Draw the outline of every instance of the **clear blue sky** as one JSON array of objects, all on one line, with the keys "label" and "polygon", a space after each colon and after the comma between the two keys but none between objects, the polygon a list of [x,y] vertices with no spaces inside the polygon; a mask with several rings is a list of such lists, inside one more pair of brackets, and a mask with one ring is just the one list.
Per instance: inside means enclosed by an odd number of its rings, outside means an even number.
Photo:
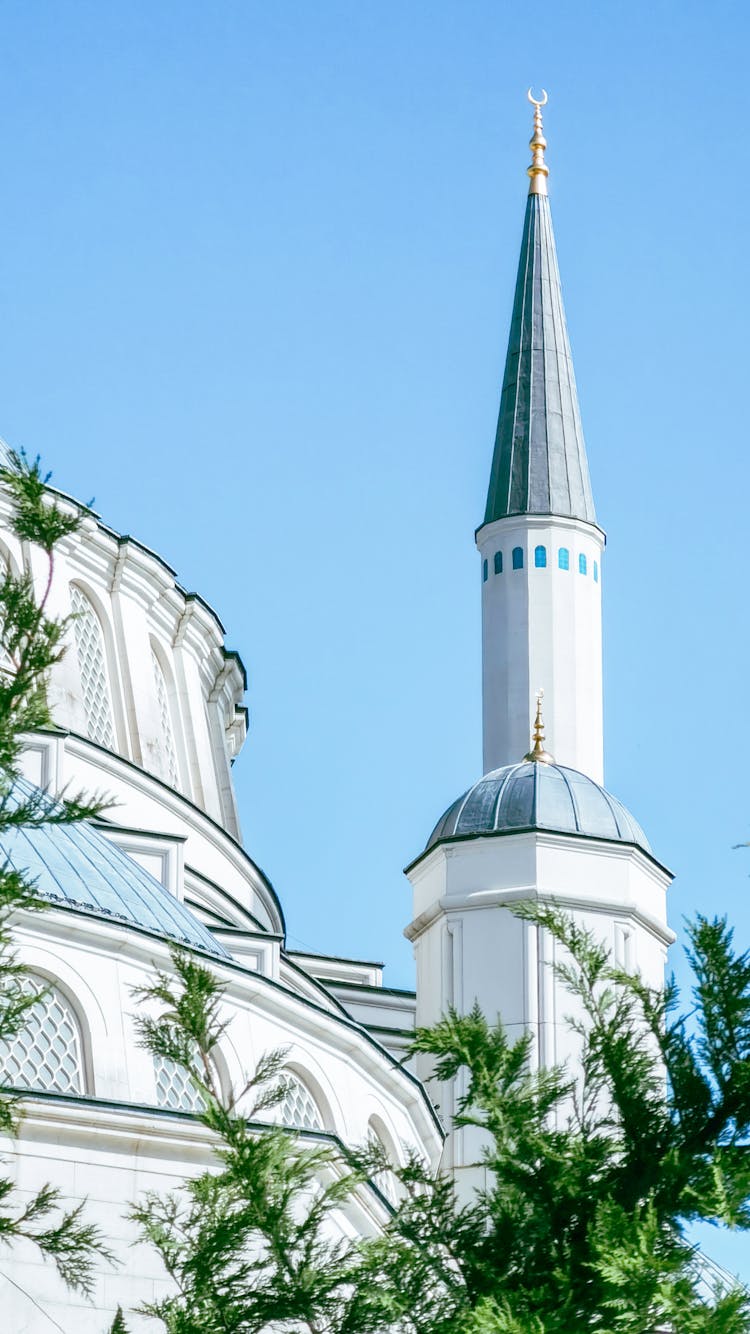
[{"label": "clear blue sky", "polygon": [[502,4],[495,0],[311,0],[25,4],[0,8],[2,227],[0,251],[0,434],[48,461],[60,486],[95,504],[107,522],[154,547],[217,608],[250,671],[251,738],[235,769],[247,845],[281,893],[293,945],[386,960],[386,982],[410,985],[409,892],[400,868],[418,852],[443,808],[480,773],[480,581],[472,534],[482,515],[523,214],[530,124],[525,88],[545,86],[553,213],[597,508],[610,542],[604,569],[607,784],[641,820],[659,857],[675,870],[672,923],[698,908],[730,912],[741,941],[750,945],[750,855],[731,848],[750,835],[747,576],[748,194],[744,91],[750,12],[742,3]]}]

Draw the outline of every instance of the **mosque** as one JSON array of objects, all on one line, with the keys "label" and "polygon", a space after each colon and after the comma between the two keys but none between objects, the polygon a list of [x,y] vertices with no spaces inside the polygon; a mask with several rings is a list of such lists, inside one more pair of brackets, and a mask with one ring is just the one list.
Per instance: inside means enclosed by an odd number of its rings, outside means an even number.
[{"label": "mosque", "polygon": [[[170,966],[170,947],[178,942],[208,964],[225,987],[229,1025],[217,1057],[217,1076],[227,1085],[241,1086],[264,1052],[285,1048],[287,1093],[273,1114],[305,1136],[335,1143],[377,1140],[395,1163],[412,1150],[471,1190],[479,1172],[467,1131],[448,1133],[457,1089],[429,1083],[429,1070],[406,1059],[410,1032],[437,1019],[448,1005],[502,1015],[512,1031],[532,1030],[535,1060],[547,1064],[574,1056],[546,933],[506,911],[518,899],[554,900],[608,943],[617,958],[658,986],[672,935],[665,920],[669,873],[655,857],[640,826],[603,783],[601,603],[605,538],[595,513],[563,305],[548,196],[542,111],[535,101],[529,189],[486,509],[476,535],[482,600],[484,775],[448,808],[424,845],[415,830],[415,858],[405,871],[413,888],[413,915],[406,931],[416,954],[416,993],[385,988],[378,964],[288,949],[282,903],[241,837],[231,772],[246,739],[245,672],[213,607],[181,586],[164,558],[85,509],[82,529],[65,543],[54,571],[51,613],[73,617],[67,652],[49,678],[53,728],[27,738],[26,779],[54,793],[65,787],[112,794],[116,804],[103,819],[72,827],[44,827],[6,837],[2,853],[35,876],[48,909],[17,922],[22,959],[48,989],[16,1040],[0,1049],[2,1081],[23,1091],[26,1112],[11,1166],[21,1192],[50,1180],[101,1224],[120,1260],[118,1269],[103,1263],[92,1302],[70,1293],[31,1245],[14,1246],[0,1257],[3,1327],[16,1334],[102,1334],[119,1303],[127,1311],[167,1290],[168,1282],[153,1252],[138,1243],[126,1207],[147,1189],[165,1191],[211,1163],[211,1143],[196,1116],[196,1096],[183,1070],[144,1051],[135,1040],[132,989]],[[338,1219],[343,1234],[371,1236],[387,1221],[395,1190],[383,1179],[364,1187]],[[1,497],[0,554],[14,570],[45,578],[41,556],[8,533],[8,497]],[[154,1324],[128,1314],[129,1328],[144,1332]]]}]

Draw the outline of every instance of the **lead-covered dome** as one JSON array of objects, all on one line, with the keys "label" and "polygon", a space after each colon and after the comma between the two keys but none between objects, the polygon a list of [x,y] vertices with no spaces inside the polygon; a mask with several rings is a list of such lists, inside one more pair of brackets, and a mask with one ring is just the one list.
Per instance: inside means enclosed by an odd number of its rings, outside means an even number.
[{"label": "lead-covered dome", "polygon": [[552,763],[525,761],[492,771],[483,777],[449,807],[432,832],[426,850],[446,840],[532,830],[543,830],[634,844],[651,855],[651,849],[643,830],[620,801],[583,773]]},{"label": "lead-covered dome", "polygon": [[[14,868],[35,879],[37,895],[52,904],[96,915],[123,925],[138,928],[178,943],[227,958],[227,951],[195,915],[144,868],[116,846],[91,823],[85,821],[71,825],[50,823],[5,829],[0,840],[0,856]],[[19,800],[38,800],[43,810],[45,801],[54,809],[54,801],[24,780],[17,780],[6,800],[13,803]]]}]

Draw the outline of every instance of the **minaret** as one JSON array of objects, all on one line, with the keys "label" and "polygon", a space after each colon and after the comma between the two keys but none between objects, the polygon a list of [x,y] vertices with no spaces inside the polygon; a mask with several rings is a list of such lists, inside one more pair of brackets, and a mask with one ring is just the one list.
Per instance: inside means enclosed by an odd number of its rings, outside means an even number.
[{"label": "minaret", "polygon": [[[666,950],[674,938],[666,922],[666,893],[672,876],[655,858],[644,832],[621,802],[602,787],[601,556],[605,538],[595,521],[547,200],[541,108],[547,96],[535,104],[531,183],[486,517],[476,536],[483,564],[485,774],[445,810],[422,851],[405,870],[413,889],[412,920],[405,932],[415,948],[417,1026],[430,1027],[451,1009],[466,1015],[476,1002],[491,1022],[499,1016],[509,1036],[532,1035],[531,1061],[547,1067],[565,1063],[574,1080],[580,1072],[580,1033],[569,1023],[583,1017],[553,966],[562,955],[549,931],[514,914],[518,902],[555,904],[608,949],[619,966],[638,971],[649,988],[662,987]],[[483,1135],[474,1127],[452,1125],[464,1089],[464,1072],[445,1082],[436,1081],[430,1057],[418,1055],[415,1072],[426,1081],[449,1130],[443,1163],[465,1197],[487,1184],[481,1158]]]},{"label": "minaret", "polygon": [[548,95],[536,100],[528,93],[535,110],[529,190],[486,511],[476,537],[481,559],[483,618],[483,748],[485,773],[518,760],[528,747],[528,727],[537,688],[544,686],[546,719],[559,763],[586,773],[600,783],[603,778],[601,604],[601,560],[605,537],[596,520],[565,317],[548,196],[542,113]]}]

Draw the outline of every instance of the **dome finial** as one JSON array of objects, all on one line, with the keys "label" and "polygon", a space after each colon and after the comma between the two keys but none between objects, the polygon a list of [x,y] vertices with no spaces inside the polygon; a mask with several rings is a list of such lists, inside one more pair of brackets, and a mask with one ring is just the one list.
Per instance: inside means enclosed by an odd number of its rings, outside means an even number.
[{"label": "dome finial", "polygon": [[534,129],[530,144],[532,152],[532,163],[527,170],[530,180],[529,194],[547,195],[547,178],[549,171],[544,159],[544,152],[548,144],[544,138],[541,108],[545,106],[548,100],[547,92],[542,89],[542,97],[538,100],[533,97],[531,87],[527,94],[529,102],[534,106]]},{"label": "dome finial", "polygon": [[543,743],[544,739],[544,726],[542,716],[542,702],[544,694],[543,689],[539,689],[536,694],[536,713],[532,737],[533,745],[532,750],[523,758],[527,761],[549,764],[555,764],[554,757],[544,749]]}]

